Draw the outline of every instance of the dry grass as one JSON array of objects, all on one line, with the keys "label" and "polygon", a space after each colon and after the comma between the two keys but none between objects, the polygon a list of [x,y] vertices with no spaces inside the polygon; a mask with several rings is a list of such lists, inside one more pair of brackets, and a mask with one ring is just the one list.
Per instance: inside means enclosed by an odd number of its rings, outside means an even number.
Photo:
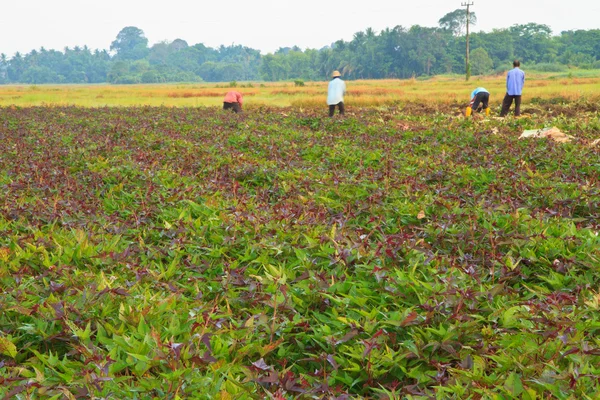
[{"label": "dry grass", "polygon": [[[46,105],[117,106],[149,105],[154,106],[164,105],[173,106],[220,106],[224,95],[230,88],[223,84],[169,84],[167,85],[131,85],[123,86],[101,85],[37,85],[0,86],[0,105],[15,105],[19,106]],[[371,80],[347,82],[348,90],[345,100],[348,106],[377,106],[409,101],[446,104],[460,102],[468,102],[470,93],[476,86],[484,86],[492,93],[492,103],[499,103],[504,93],[505,78],[501,76],[477,77],[466,83],[462,77],[442,76],[423,81],[414,79],[402,80]],[[278,83],[255,83],[237,89],[246,97],[251,97],[246,104],[251,107],[255,105],[284,106],[324,106],[328,82],[308,82],[304,87],[297,87],[288,81]],[[600,77],[579,77],[554,79],[548,75],[537,75],[530,74],[527,79],[524,102],[536,97],[548,98],[559,97],[571,100],[577,100],[583,97],[594,100],[599,99],[600,87]]]}]

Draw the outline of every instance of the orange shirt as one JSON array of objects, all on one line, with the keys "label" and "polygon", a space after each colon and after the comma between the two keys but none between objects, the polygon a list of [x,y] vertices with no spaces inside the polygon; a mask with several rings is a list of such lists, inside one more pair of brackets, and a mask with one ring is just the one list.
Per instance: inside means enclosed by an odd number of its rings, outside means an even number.
[{"label": "orange shirt", "polygon": [[236,91],[231,91],[227,93],[225,97],[224,102],[229,103],[238,103],[242,106],[242,94]]}]

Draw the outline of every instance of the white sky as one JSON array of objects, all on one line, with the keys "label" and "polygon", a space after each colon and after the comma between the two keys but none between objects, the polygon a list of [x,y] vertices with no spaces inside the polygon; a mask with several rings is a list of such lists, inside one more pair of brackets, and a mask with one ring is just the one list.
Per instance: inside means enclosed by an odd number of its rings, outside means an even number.
[{"label": "white sky", "polygon": [[[91,48],[108,49],[119,31],[126,26],[135,26],[143,30],[151,45],[162,40],[185,39],[190,45],[201,43],[215,48],[220,45],[240,44],[260,50],[264,53],[272,52],[281,47],[297,45],[303,48],[320,48],[339,39],[350,40],[355,32],[371,27],[377,31],[398,25],[409,27],[413,25],[437,26],[437,21],[448,12],[460,7],[461,0],[340,0],[336,1],[308,0],[292,1],[278,0],[200,0],[194,1],[172,0],[167,1],[147,0],[6,0],[0,7],[0,52],[11,57],[16,51],[25,52],[42,47],[61,50],[66,46],[87,45]],[[536,22],[549,25],[556,35],[564,30],[599,29],[600,0],[581,0],[574,2],[559,0],[474,0],[479,23],[474,29],[489,31],[494,28],[505,28],[518,23]]]}]

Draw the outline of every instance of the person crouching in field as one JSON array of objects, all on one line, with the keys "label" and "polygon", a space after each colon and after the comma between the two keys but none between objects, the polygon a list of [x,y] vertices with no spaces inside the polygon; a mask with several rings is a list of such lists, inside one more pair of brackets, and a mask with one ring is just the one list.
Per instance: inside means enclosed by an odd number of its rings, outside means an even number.
[{"label": "person crouching in field", "polygon": [[466,117],[469,117],[474,111],[478,112],[481,110],[485,110],[486,115],[490,116],[489,99],[490,94],[486,89],[482,87],[477,87],[471,94],[471,100],[469,105],[466,110]]},{"label": "person crouching in field", "polygon": [[243,104],[242,94],[236,91],[229,91],[224,98],[223,109],[226,110],[232,109],[236,113],[242,112],[242,102]]},{"label": "person crouching in field", "polygon": [[329,83],[328,90],[328,95],[327,102],[329,106],[329,117],[333,117],[335,110],[336,105],[338,106],[340,115],[344,115],[345,110],[343,100],[344,102],[344,95],[346,90],[346,86],[345,82],[341,79],[341,75],[339,71],[334,71],[332,75],[332,79]]},{"label": "person crouching in field", "polygon": [[521,98],[522,93],[525,82],[525,73],[520,68],[520,62],[516,59],[513,63],[513,69],[507,73],[507,92],[503,101],[500,117],[504,117],[507,115],[514,99],[515,105],[515,116],[520,116]]}]

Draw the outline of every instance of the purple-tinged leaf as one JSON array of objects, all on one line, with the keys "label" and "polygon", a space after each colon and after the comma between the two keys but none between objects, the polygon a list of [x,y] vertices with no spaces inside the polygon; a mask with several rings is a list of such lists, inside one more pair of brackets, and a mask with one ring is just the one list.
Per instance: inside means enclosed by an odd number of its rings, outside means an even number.
[{"label": "purple-tinged leaf", "polygon": [[255,368],[266,371],[271,369],[271,367],[266,364],[263,358],[262,358],[252,364]]}]

